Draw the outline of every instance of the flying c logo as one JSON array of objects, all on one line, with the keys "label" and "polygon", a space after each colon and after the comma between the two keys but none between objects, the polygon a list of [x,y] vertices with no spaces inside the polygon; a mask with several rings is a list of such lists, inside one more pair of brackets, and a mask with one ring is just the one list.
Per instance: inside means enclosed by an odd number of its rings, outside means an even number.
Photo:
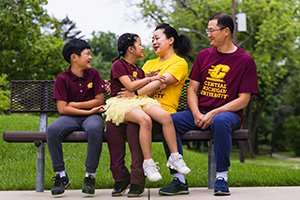
[{"label": "flying c logo", "polygon": [[229,72],[230,68],[228,65],[218,64],[220,65],[212,66],[212,69],[209,69],[208,74],[210,74],[210,77],[207,77],[207,80],[218,82],[224,82],[224,80],[223,80],[227,73]]}]

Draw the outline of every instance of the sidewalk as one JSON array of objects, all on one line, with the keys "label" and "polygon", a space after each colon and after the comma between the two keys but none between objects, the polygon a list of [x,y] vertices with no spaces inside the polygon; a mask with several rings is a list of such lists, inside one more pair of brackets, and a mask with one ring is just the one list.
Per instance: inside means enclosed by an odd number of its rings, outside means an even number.
[{"label": "sidewalk", "polygon": [[[253,200],[257,199],[270,200],[295,200],[300,199],[300,186],[296,187],[234,187],[230,188],[231,196],[218,197],[213,196],[213,191],[206,188],[190,188],[190,195],[164,196],[158,196],[158,188],[154,188],[146,189],[142,197],[138,198],[130,198],[133,199],[144,200],[148,199],[155,200],[161,199],[178,200],[217,200],[225,199],[236,200]],[[78,190],[68,190],[59,198],[53,198],[50,193],[50,191],[47,191],[40,193],[33,191],[0,191],[0,200],[32,200],[36,199],[40,200],[59,199],[64,200],[89,199],[118,200],[129,199],[126,195],[119,197],[111,197],[111,193],[112,189],[98,189],[93,197],[88,198]]]}]

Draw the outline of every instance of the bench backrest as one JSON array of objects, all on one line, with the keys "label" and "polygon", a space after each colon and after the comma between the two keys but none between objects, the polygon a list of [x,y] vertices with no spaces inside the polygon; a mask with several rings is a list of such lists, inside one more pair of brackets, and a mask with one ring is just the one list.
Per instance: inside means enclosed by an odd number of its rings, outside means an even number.
[{"label": "bench backrest", "polygon": [[[12,80],[11,83],[11,100],[10,111],[13,113],[32,113],[36,112],[40,113],[47,112],[57,112],[56,102],[51,99],[53,93],[55,80]],[[182,90],[182,94],[180,99],[179,104],[178,110],[183,110],[188,108],[186,97],[186,92],[188,84],[188,81],[186,81]]]}]

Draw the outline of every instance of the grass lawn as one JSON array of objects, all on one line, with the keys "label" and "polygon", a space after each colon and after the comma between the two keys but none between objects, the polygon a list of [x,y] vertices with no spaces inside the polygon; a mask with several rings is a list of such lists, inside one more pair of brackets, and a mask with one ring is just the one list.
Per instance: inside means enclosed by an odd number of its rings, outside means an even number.
[{"label": "grass lawn", "polygon": [[[246,158],[245,164],[239,162],[237,149],[233,149],[232,153],[230,170],[229,175],[229,185],[238,187],[247,186],[300,186],[300,161],[285,159],[280,159],[272,158],[266,155],[253,158]],[[34,144],[28,143],[8,143],[0,139],[0,167],[1,175],[0,190],[35,190],[36,157],[36,148]],[[66,167],[71,183],[70,189],[78,189],[82,187],[83,178],[85,174],[85,159],[87,148],[87,144],[83,143],[65,143],[63,144]],[[192,171],[187,177],[188,182],[190,187],[207,187],[207,152],[198,152],[185,148],[184,153],[185,161]],[[12,114],[14,115],[0,115],[0,134],[2,135],[4,130],[38,130],[39,117],[35,115]],[[109,157],[107,145],[104,142],[99,165],[96,176],[96,188],[113,188],[114,183],[112,177],[109,167]],[[146,187],[160,187],[166,185],[172,178],[168,170],[165,166],[166,160],[164,153],[163,147],[161,143],[153,143],[153,157],[156,162],[159,162],[160,171],[163,177],[162,181],[155,183],[147,182]],[[45,189],[49,189],[52,184],[51,178],[54,176],[48,150],[46,146],[45,175]],[[130,164],[130,155],[128,150],[126,158],[128,168]],[[50,117],[49,124],[56,118]]]}]

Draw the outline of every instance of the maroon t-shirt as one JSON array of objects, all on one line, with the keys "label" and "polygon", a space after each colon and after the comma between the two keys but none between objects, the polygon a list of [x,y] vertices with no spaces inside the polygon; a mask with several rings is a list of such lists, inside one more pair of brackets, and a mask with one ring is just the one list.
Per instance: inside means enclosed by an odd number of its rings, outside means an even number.
[{"label": "maroon t-shirt", "polygon": [[111,97],[112,97],[116,96],[119,91],[121,91],[121,88],[125,88],[125,86],[120,82],[119,78],[125,75],[129,76],[129,77],[131,80],[132,81],[139,79],[141,79],[145,77],[144,71],[135,65],[133,65],[129,63],[123,59],[118,59],[112,64],[111,75],[110,73],[111,91]]},{"label": "maroon t-shirt", "polygon": [[90,100],[94,99],[97,94],[105,92],[104,82],[99,73],[96,69],[92,68],[86,70],[83,77],[78,77],[72,73],[70,67],[69,70],[61,73],[56,77],[54,92],[52,98],[55,100],[60,100],[68,102],[81,102]]},{"label": "maroon t-shirt", "polygon": [[[255,60],[245,51],[238,47],[236,51],[228,54],[224,54],[217,51],[216,47],[210,47],[199,52],[196,58],[190,74],[190,79],[200,82],[198,106],[200,110],[206,112],[219,107],[237,98],[239,93],[245,93],[258,94],[258,84]],[[236,112],[242,119],[242,110]]]}]

